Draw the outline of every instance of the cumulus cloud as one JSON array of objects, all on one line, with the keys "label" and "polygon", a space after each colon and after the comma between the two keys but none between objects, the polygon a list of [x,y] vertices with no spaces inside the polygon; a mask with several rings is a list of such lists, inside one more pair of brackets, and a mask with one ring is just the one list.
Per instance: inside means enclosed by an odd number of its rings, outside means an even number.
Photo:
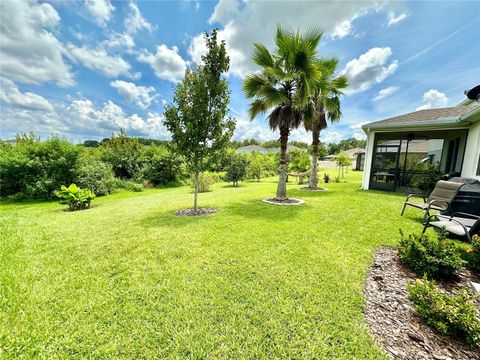
[{"label": "cumulus cloud", "polygon": [[131,49],[135,47],[135,43],[131,35],[124,33],[111,33],[108,39],[102,42],[102,45],[105,47],[113,50],[130,52]]},{"label": "cumulus cloud", "polygon": [[111,81],[110,85],[115,88],[120,95],[128,102],[136,105],[139,107],[144,109],[149,107],[155,98],[155,91],[154,87],[138,86],[133,83],[120,80]]},{"label": "cumulus cloud", "polygon": [[137,57],[137,60],[149,64],[158,78],[174,82],[178,82],[183,78],[185,69],[187,65],[186,61],[178,54],[178,49],[175,45],[171,48],[163,44],[157,46],[156,53],[152,54],[147,51],[145,51]]},{"label": "cumulus cloud", "polygon": [[113,11],[115,10],[115,7],[111,4],[110,0],[85,0],[84,4],[89,13],[93,16],[98,25],[102,26],[106,26],[107,22],[111,19]]},{"label": "cumulus cloud", "polygon": [[129,14],[125,19],[124,24],[126,31],[130,34],[134,34],[143,29],[144,29],[150,32],[154,31],[155,27],[146,20],[141,13],[139,9],[137,4],[130,0],[129,5],[129,10],[130,10]]},{"label": "cumulus cloud", "polygon": [[377,94],[373,99],[373,101],[378,101],[387,97],[394,94],[394,93],[398,92],[399,88],[400,87],[395,86],[391,86],[380,90]]},{"label": "cumulus cloud", "polygon": [[332,34],[332,38],[338,38],[340,39],[350,34],[352,30],[352,23],[348,20],[346,20],[336,25]]},{"label": "cumulus cloud", "polygon": [[53,108],[49,101],[39,95],[29,92],[22,93],[12,81],[5,79],[0,78],[0,100],[9,105],[16,108],[27,110],[36,110],[40,111],[49,112],[53,111]]},{"label": "cumulus cloud", "polygon": [[443,93],[435,89],[430,89],[430,90],[424,93],[423,95],[422,102],[425,104],[415,109],[417,110],[421,110],[435,108],[443,107],[447,106],[449,100],[445,93]]},{"label": "cumulus cloud", "polygon": [[53,32],[59,23],[61,17],[49,3],[40,3],[32,1],[0,1],[0,31],[1,47],[0,66],[3,76],[12,80],[25,83],[40,83],[53,81],[62,86],[73,85],[73,78],[62,56],[63,48],[59,40],[55,37]]},{"label": "cumulus cloud", "polygon": [[397,15],[393,12],[389,12],[388,15],[388,22],[387,26],[390,26],[398,23],[404,20],[408,17],[408,14],[404,12]]},{"label": "cumulus cloud", "polygon": [[114,56],[110,55],[102,48],[98,48],[94,49],[86,46],[78,47],[71,44],[67,46],[67,48],[69,57],[75,62],[80,64],[93,71],[108,77],[116,77],[120,75],[124,75],[133,78],[139,78],[140,74],[135,72],[133,75],[130,71],[131,65],[119,56]]},{"label": "cumulus cloud", "polygon": [[[268,1],[247,1],[238,6],[238,1],[230,2],[222,1],[217,4],[209,20],[222,25],[218,35],[219,39],[226,41],[227,47],[231,62],[230,74],[241,77],[246,73],[257,70],[250,57],[253,43],[262,43],[270,49],[273,45],[273,35],[277,24],[281,24],[287,28],[292,29],[314,27],[320,24],[327,33],[333,33],[338,25],[346,21],[350,21],[363,15],[370,11],[374,11],[386,6],[392,6],[386,1],[365,1],[347,2],[340,4],[333,2],[326,2],[322,1],[305,3],[289,1],[276,2]],[[192,37],[188,51],[193,61],[199,63],[201,55],[205,52],[205,46],[201,34]]]},{"label": "cumulus cloud", "polygon": [[359,57],[348,62],[342,72],[349,80],[349,86],[347,92],[350,93],[367,90],[377,83],[380,83],[395,72],[398,67],[399,63],[397,60],[389,63],[389,59],[392,55],[392,51],[390,47],[380,48],[376,47],[370,49]]}]

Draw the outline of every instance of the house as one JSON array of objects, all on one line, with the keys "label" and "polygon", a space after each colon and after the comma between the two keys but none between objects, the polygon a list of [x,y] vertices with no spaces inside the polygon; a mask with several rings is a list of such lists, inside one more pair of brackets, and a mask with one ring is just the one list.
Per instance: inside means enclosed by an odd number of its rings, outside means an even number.
[{"label": "house", "polygon": [[[306,149],[300,148],[296,146],[292,145],[287,145],[287,153],[291,151],[301,151],[305,152],[308,150]],[[276,147],[274,148],[270,148],[266,149],[267,153],[280,153],[280,147]]]},{"label": "house", "polygon": [[362,127],[367,136],[367,143],[362,188],[392,191],[406,191],[414,188],[427,177],[437,172],[447,174],[451,177],[458,176],[480,180],[480,101],[466,100],[454,107],[421,110],[366,124]]},{"label": "house", "polygon": [[238,148],[235,151],[238,153],[249,153],[256,152],[260,153],[265,154],[267,153],[267,149],[264,148],[254,144],[253,144],[251,145],[250,145]]},{"label": "house", "polygon": [[[365,149],[361,148],[353,148],[355,149],[351,149],[343,151],[342,152],[346,154],[352,160],[352,164],[354,164],[354,169],[357,170],[363,170],[364,166],[365,154]],[[332,162],[336,161],[338,154],[334,155],[328,155],[321,158],[322,163],[328,162]]]}]

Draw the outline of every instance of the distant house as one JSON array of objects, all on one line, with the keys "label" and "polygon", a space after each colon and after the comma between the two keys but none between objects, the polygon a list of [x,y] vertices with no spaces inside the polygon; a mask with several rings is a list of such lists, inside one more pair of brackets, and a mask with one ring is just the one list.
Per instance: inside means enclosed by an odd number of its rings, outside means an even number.
[{"label": "distant house", "polygon": [[[363,170],[364,166],[365,154],[365,149],[361,148],[353,148],[355,149],[351,149],[343,151],[343,153],[346,153],[348,157],[349,156],[352,161],[355,170]],[[321,161],[336,161],[338,154],[334,155],[329,155],[322,157]]]},{"label": "distant house", "polygon": [[254,144],[253,144],[251,145],[250,145],[238,148],[235,151],[238,153],[249,153],[256,152],[260,153],[265,154],[268,152],[267,149],[264,148]]},{"label": "distant house", "polygon": [[[287,153],[291,151],[301,151],[305,152],[308,150],[306,149],[300,148],[293,145],[287,145]],[[276,147],[274,148],[270,148],[266,149],[267,153],[280,153],[280,147]]]},{"label": "distant house", "polygon": [[480,101],[465,100],[457,106],[452,107],[421,110],[366,124],[363,129],[367,135],[367,144],[365,160],[365,168],[362,185],[362,189],[375,189],[391,191],[405,191],[415,187],[422,178],[431,173],[433,167],[450,176],[458,176],[480,180]]}]

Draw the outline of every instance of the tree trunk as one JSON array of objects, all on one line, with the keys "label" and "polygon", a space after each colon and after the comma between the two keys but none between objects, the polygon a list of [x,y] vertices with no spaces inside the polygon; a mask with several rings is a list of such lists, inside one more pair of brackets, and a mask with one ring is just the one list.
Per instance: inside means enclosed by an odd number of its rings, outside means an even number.
[{"label": "tree trunk", "polygon": [[318,148],[320,140],[320,131],[318,122],[314,121],[312,125],[312,150],[311,154],[312,158],[311,169],[311,174],[309,182],[309,188],[316,189],[318,185],[318,169],[317,165],[318,159]]},{"label": "tree trunk", "polygon": [[194,177],[194,214],[198,213],[197,212],[197,202],[199,186],[199,173],[197,172],[195,172]]},{"label": "tree trunk", "polygon": [[287,152],[288,136],[289,132],[288,129],[280,129],[280,159],[279,174],[279,178],[276,197],[278,199],[286,199],[287,197],[286,180],[287,182],[287,155],[286,157]]}]

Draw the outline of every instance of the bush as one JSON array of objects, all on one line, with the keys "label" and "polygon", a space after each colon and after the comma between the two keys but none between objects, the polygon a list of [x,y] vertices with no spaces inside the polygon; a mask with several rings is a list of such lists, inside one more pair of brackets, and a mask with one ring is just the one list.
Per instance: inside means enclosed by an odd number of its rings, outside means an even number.
[{"label": "bush", "polygon": [[326,184],[331,182],[330,177],[328,174],[324,173],[323,180],[324,178],[324,183]]},{"label": "bush", "polygon": [[185,172],[184,165],[180,157],[172,152],[172,151],[165,146],[152,145],[147,147],[144,156],[144,166],[139,176],[142,180],[146,180],[154,185],[162,185],[176,183],[184,179],[185,177]]},{"label": "bush", "polygon": [[1,172],[0,181],[1,197],[21,193],[28,198],[47,198],[52,196],[52,192],[63,184],[69,184],[74,182],[75,173],[83,148],[69,143],[69,142],[58,137],[53,137],[44,142],[38,141],[38,138],[28,137],[18,137],[16,145],[3,144],[0,147],[0,166]]},{"label": "bush", "polygon": [[113,186],[116,189],[122,189],[133,192],[141,192],[144,190],[144,186],[142,184],[129,180],[115,179]]},{"label": "bush", "polygon": [[86,188],[82,189],[75,184],[71,184],[68,188],[62,184],[60,191],[55,189],[54,194],[60,199],[59,203],[68,205],[70,211],[74,211],[81,210],[89,208],[92,200],[95,199],[95,194],[90,190]]},{"label": "bush", "polygon": [[244,180],[247,172],[248,160],[243,156],[239,154],[234,154],[236,155],[232,156],[228,165],[226,171],[225,181],[229,182],[233,182],[233,187],[238,187],[238,182]]},{"label": "bush", "polygon": [[417,279],[415,283],[408,285],[408,298],[414,305],[419,315],[424,318],[426,323],[445,335],[454,335],[464,338],[469,345],[474,346],[480,346],[480,321],[477,317],[476,305],[466,289],[461,289],[457,296],[451,296],[437,289],[434,281],[423,280]]},{"label": "bush", "polygon": [[[199,186],[198,191],[199,193],[208,192],[211,190],[211,186],[214,182],[209,172],[204,172],[199,174],[199,178],[198,185]],[[192,177],[191,184],[192,188],[194,188],[194,181]]]},{"label": "bush", "polygon": [[466,250],[465,249],[466,256],[467,266],[475,270],[480,271],[480,236],[475,234],[472,238],[472,242],[471,247]]},{"label": "bush", "polygon": [[143,169],[145,159],[144,155],[145,151],[145,147],[135,138],[127,137],[126,132],[121,129],[118,135],[112,135],[112,137],[102,142],[100,149],[101,160],[111,165],[114,173],[115,177],[122,179],[129,179],[138,178],[142,169]]},{"label": "bush", "polygon": [[462,259],[455,245],[445,240],[445,235],[441,235],[439,239],[431,239],[424,235],[419,236],[415,235],[410,235],[406,239],[402,232],[398,252],[399,260],[418,274],[430,277],[441,276],[450,276],[463,266],[465,262]]},{"label": "bush", "polygon": [[98,196],[106,195],[111,193],[115,185],[115,181],[111,165],[103,162],[93,156],[82,156],[77,167],[74,172],[75,181],[79,186],[89,188]]},{"label": "bush", "polygon": [[261,154],[257,152],[253,152],[249,157],[249,161],[246,172],[246,177],[249,179],[254,179],[258,182],[261,178],[263,174],[265,168],[265,164],[264,158]]},{"label": "bush", "polygon": [[295,151],[291,151],[288,153],[289,161],[288,169],[290,172],[301,173],[306,172],[310,167],[311,166],[310,162],[310,158],[308,153],[300,150],[293,150]]}]

